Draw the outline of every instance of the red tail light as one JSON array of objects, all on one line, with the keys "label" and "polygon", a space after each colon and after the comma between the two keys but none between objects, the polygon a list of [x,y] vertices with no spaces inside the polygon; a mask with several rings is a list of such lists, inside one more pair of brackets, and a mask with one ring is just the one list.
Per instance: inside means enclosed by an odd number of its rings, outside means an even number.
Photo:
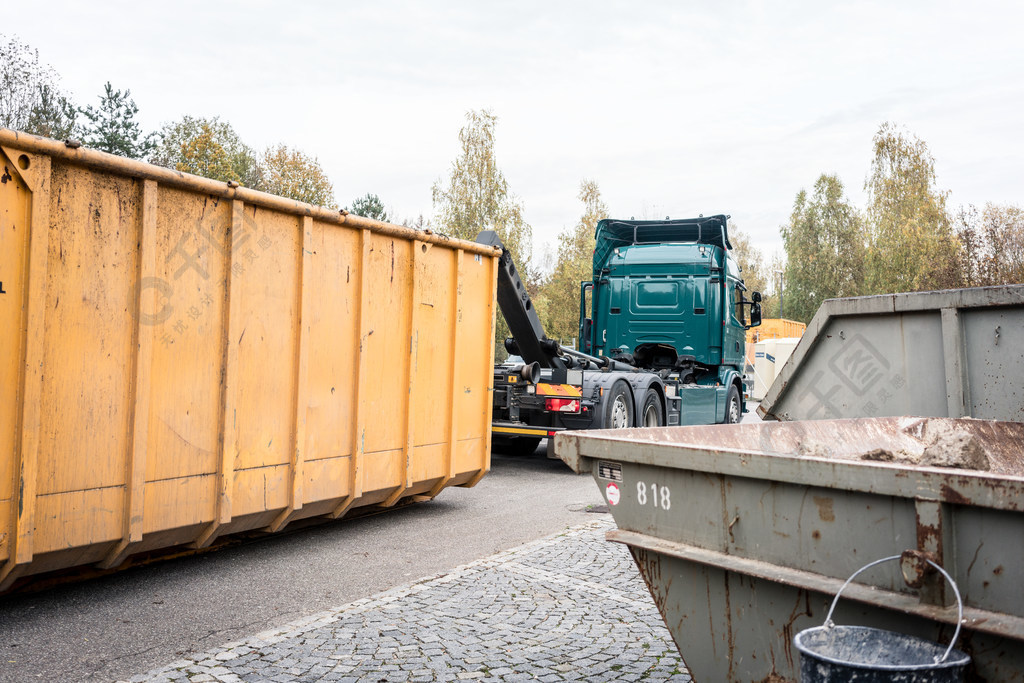
[{"label": "red tail light", "polygon": [[577,413],[581,412],[581,400],[577,398],[545,398],[545,408],[550,411]]}]

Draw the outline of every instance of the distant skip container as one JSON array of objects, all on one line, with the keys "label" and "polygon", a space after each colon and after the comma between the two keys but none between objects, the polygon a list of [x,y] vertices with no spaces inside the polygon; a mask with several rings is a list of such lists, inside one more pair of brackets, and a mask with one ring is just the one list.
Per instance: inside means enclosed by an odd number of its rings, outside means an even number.
[{"label": "distant skip container", "polygon": [[261,528],[274,533],[293,520],[317,516],[335,518],[358,506],[388,506],[411,496],[434,496],[447,485],[473,486],[489,469],[496,249],[395,226],[49,140],[0,128],[0,592],[22,576],[79,566],[115,567],[134,554],[181,546],[204,547],[223,535]]},{"label": "distant skip container", "polygon": [[991,287],[895,294],[826,300],[817,312],[786,364],[780,369],[757,410],[762,418],[782,421],[816,419],[901,416],[966,417],[1024,422],[1024,284]]}]

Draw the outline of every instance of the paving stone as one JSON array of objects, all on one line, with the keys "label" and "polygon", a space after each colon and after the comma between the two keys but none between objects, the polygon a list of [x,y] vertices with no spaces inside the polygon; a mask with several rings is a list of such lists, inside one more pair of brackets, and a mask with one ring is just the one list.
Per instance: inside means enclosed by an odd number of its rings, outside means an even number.
[{"label": "paving stone", "polygon": [[209,651],[189,654],[175,662],[131,678],[132,682],[209,681],[354,681],[449,681],[488,680],[553,682],[567,680],[605,681],[642,680],[690,682],[684,666],[626,548],[605,542],[604,533],[613,526],[608,516],[433,577],[428,577]]}]

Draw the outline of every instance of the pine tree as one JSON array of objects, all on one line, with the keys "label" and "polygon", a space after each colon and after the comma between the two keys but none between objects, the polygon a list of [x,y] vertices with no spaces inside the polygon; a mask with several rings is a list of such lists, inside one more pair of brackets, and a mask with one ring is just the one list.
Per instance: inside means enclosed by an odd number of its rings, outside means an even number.
[{"label": "pine tree", "polygon": [[83,142],[88,146],[98,150],[134,159],[145,159],[156,147],[157,133],[143,134],[140,124],[134,119],[139,109],[130,95],[130,90],[114,90],[110,82],[106,82],[104,94],[100,96],[100,106],[96,108],[89,106],[79,110],[86,120],[83,126]]},{"label": "pine tree", "polygon": [[368,192],[365,196],[355,199],[352,204],[351,208],[346,209],[351,213],[358,216],[374,219],[384,222],[388,222],[390,218],[383,204],[378,196]]}]

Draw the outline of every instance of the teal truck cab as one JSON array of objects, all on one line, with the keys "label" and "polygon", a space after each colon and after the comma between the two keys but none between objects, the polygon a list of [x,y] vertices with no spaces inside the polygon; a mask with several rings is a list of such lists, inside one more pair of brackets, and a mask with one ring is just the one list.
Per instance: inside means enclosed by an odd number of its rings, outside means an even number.
[{"label": "teal truck cab", "polygon": [[[505,343],[512,357],[495,368],[494,420],[492,430],[496,443],[526,450],[559,430],[737,422],[745,411],[742,378],[745,354],[745,329],[761,324],[760,294],[754,291],[748,299],[738,266],[731,255],[725,214],[684,220],[644,221],[605,219],[597,224],[592,281],[581,283],[579,348],[572,350],[547,339],[508,253],[504,253],[499,265],[498,302],[514,336]],[[493,233],[482,233],[478,241],[501,245]]]}]

